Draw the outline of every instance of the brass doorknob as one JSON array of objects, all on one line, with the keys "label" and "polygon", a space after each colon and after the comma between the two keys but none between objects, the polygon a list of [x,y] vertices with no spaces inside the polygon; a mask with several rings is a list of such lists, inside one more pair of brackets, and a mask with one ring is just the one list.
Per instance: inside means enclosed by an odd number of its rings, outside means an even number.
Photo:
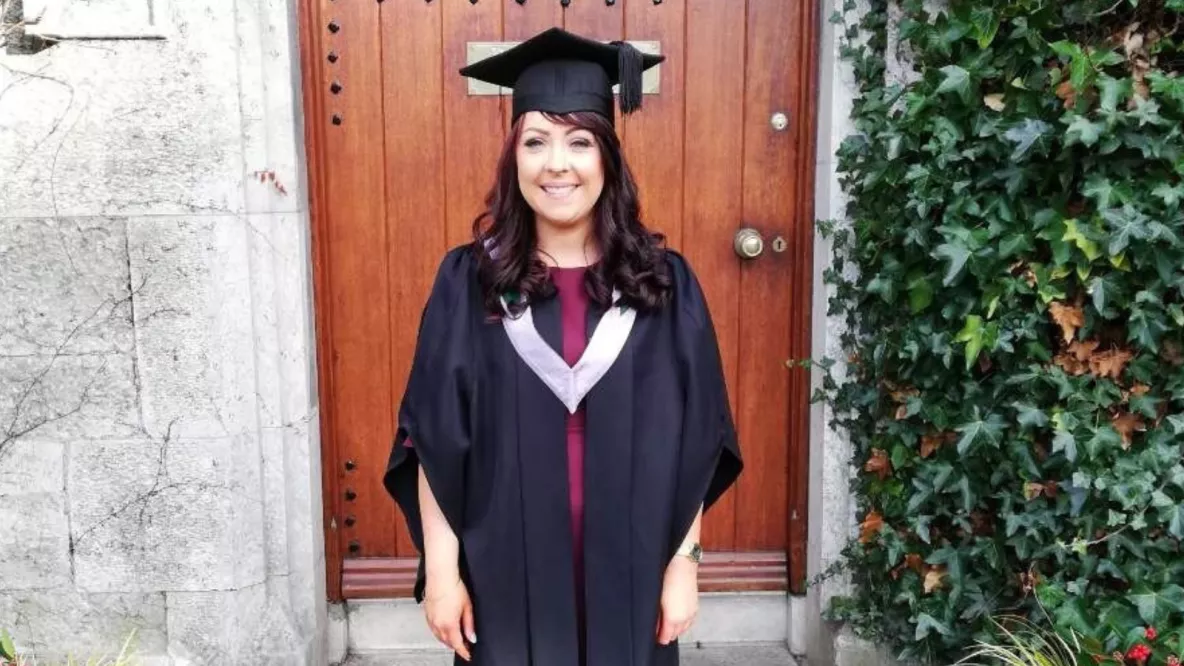
[{"label": "brass doorknob", "polygon": [[757,230],[750,228],[741,228],[736,234],[734,238],[734,249],[737,255],[745,259],[753,259],[761,255],[764,249],[764,241],[760,234]]}]

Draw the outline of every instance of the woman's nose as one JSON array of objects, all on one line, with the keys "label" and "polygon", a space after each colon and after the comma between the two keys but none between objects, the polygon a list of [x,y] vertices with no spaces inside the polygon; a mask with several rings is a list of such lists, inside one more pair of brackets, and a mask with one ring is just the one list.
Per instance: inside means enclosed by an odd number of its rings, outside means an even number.
[{"label": "woman's nose", "polygon": [[568,156],[566,150],[562,147],[557,146],[551,149],[547,163],[547,167],[549,171],[561,172],[566,170],[568,165]]}]

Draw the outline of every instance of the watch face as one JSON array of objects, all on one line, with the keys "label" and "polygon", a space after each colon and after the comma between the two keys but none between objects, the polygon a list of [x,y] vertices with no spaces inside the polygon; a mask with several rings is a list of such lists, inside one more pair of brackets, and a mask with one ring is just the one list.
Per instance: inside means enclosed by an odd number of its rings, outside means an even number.
[{"label": "watch face", "polygon": [[700,544],[694,544],[691,549],[691,557],[697,562],[701,560],[702,554],[703,552]]}]

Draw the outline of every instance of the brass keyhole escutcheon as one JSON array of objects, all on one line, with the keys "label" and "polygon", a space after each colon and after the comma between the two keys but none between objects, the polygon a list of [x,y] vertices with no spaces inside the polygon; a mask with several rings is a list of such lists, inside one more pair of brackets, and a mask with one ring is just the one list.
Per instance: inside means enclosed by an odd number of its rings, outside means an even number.
[{"label": "brass keyhole escutcheon", "polygon": [[787,248],[787,242],[782,236],[778,236],[773,239],[771,246],[772,250],[776,253],[780,253],[784,252]]}]

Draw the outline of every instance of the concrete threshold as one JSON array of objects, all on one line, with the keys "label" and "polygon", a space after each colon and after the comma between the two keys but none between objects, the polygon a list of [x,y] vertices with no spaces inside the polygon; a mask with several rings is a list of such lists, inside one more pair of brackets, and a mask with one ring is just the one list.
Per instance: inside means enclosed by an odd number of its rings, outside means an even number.
[{"label": "concrete threshold", "polygon": [[[688,646],[681,647],[681,666],[805,666],[796,661],[784,645],[756,645],[715,646],[699,648]],[[451,653],[440,650],[398,650],[376,653],[351,655],[343,666],[454,666]]]}]

